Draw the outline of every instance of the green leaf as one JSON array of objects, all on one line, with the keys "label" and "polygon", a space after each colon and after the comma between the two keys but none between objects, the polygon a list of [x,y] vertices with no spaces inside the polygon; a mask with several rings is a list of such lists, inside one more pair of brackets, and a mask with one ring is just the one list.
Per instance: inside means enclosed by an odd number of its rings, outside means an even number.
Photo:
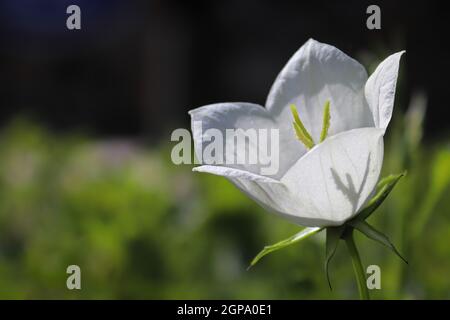
[{"label": "green leaf", "polygon": [[247,270],[254,266],[261,258],[268,254],[296,243],[308,237],[321,231],[324,228],[314,227],[309,227],[311,228],[306,228],[294,235],[273,245],[265,246],[262,251],[258,253],[258,254],[252,261]]},{"label": "green leaf", "polygon": [[402,176],[406,175],[406,171],[402,173],[395,175],[390,175],[380,180],[377,186],[378,191],[375,196],[371,198],[363,210],[354,218],[351,220],[360,220],[362,221],[366,219],[381,205],[400,179]]},{"label": "green leaf", "polygon": [[328,99],[325,103],[324,107],[323,118],[323,122],[321,134],[320,138],[320,142],[322,142],[326,139],[330,125],[330,118],[331,120],[330,113],[330,102]]},{"label": "green leaf", "polygon": [[290,106],[292,114],[294,119],[293,126],[294,127],[297,138],[305,145],[307,149],[312,149],[310,148],[314,147],[314,142],[311,136],[307,130],[304,126],[298,114],[298,112],[294,104],[291,104]]},{"label": "green leaf", "polygon": [[361,232],[369,238],[380,243],[389,248],[399,257],[407,264],[408,264],[407,260],[404,258],[402,256],[391,242],[388,237],[384,234],[377,230],[365,221],[355,220],[357,221],[350,221],[349,224],[353,227]]},{"label": "green leaf", "polygon": [[325,264],[324,266],[327,279],[330,289],[332,289],[331,283],[328,270],[329,264],[336,251],[340,239],[342,235],[345,228],[345,226],[340,226],[338,227],[328,227],[326,230],[326,255]]}]

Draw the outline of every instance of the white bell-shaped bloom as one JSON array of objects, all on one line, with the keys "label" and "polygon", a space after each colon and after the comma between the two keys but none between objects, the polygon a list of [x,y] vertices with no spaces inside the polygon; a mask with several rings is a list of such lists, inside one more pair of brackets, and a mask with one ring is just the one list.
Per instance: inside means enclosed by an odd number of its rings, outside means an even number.
[{"label": "white bell-shaped bloom", "polygon": [[[383,160],[383,137],[392,115],[400,58],[403,52],[395,53],[383,61],[369,78],[363,66],[335,47],[310,39],[293,56],[277,77],[269,93],[265,107],[247,103],[222,103],[204,106],[190,111],[195,151],[199,159],[204,146],[211,142],[211,137],[204,133],[212,128],[226,135],[227,129],[279,129],[279,167],[276,173],[269,176],[261,174],[261,164],[209,164],[196,167],[194,171],[205,172],[226,177],[245,193],[267,209],[283,216],[300,225],[321,227],[340,225],[358,213],[373,193],[379,178]],[[309,150],[296,137],[292,124],[291,103],[297,107],[301,120],[316,144]],[[323,122],[323,106],[329,100],[331,119],[327,138],[319,143]],[[248,145],[246,151],[250,153],[258,152],[256,145]],[[201,128],[193,123],[201,123]]]}]

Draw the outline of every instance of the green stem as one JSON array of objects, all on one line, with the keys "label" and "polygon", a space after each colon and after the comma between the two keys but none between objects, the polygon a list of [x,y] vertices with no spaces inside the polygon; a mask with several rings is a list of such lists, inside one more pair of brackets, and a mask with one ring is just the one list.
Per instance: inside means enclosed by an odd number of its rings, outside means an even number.
[{"label": "green stem", "polygon": [[351,257],[354,271],[357,282],[360,298],[362,300],[370,300],[369,292],[366,284],[366,280],[365,275],[360,256],[356,247],[353,236],[353,230],[349,232],[344,236],[345,241]]}]

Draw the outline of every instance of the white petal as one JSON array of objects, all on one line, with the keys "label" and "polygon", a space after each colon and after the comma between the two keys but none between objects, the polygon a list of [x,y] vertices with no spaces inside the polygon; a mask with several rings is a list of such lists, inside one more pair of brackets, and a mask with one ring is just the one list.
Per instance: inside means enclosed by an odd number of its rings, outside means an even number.
[{"label": "white petal", "polygon": [[[259,105],[247,103],[219,103],[198,108],[190,111],[192,128],[195,150],[198,159],[202,159],[201,164],[223,165],[259,174],[263,173],[268,168],[276,161],[276,166],[272,166],[279,169],[271,176],[279,177],[287,170],[287,166],[282,172],[280,168],[280,161],[284,161],[279,156],[280,150],[282,150],[278,139],[273,142],[278,147],[276,152],[271,153],[272,149],[272,136],[271,130],[276,130],[278,138],[279,131],[278,127],[267,110]],[[243,147],[245,152],[238,152],[238,147],[235,147],[231,153],[227,154],[227,129],[242,129],[243,131],[234,131],[238,136],[243,137],[248,133],[255,133],[258,141],[253,143],[248,143],[249,140],[240,140],[246,141]],[[223,138],[223,148],[222,153],[219,158],[223,159],[225,163],[218,163],[213,161],[212,157],[207,156],[205,149],[212,141],[211,136],[208,132],[209,129],[218,130]],[[260,142],[268,147],[267,157],[264,156]],[[265,128],[267,135],[265,140],[260,130]],[[244,157],[248,160],[238,163],[238,157]],[[256,158],[256,163],[250,161],[250,155]],[[228,140],[234,142],[232,138]],[[229,162],[234,160],[234,164]]]},{"label": "white petal", "polygon": [[383,61],[379,65],[372,75],[369,78],[365,87],[365,96],[374,118],[375,127],[386,130],[391,118],[393,109],[400,59],[404,51],[401,51],[390,56]]},{"label": "white petal", "polygon": [[193,169],[193,171],[204,172],[226,177],[242,191],[268,211],[275,213],[299,225],[312,226],[320,226],[328,222],[321,219],[313,217],[302,217],[295,214],[296,211],[297,201],[289,191],[284,184],[277,180],[237,169],[220,166],[215,166],[205,165]]},{"label": "white petal", "polygon": [[314,218],[324,221],[322,226],[339,225],[355,215],[364,205],[375,189],[381,170],[383,158],[383,130],[375,128],[363,128],[348,131],[329,138],[315,147],[292,167],[281,180],[296,200],[295,207],[291,213],[303,218]]},{"label": "white petal", "polygon": [[281,184],[281,182],[272,178],[255,174],[253,173],[238,169],[222,166],[204,165],[197,167],[193,168],[193,171],[199,172],[208,173],[229,178],[244,179],[254,182],[268,183],[277,184]]},{"label": "white petal", "polygon": [[[292,117],[288,106],[292,103],[296,105],[302,120],[316,142],[319,140],[322,127],[323,107],[326,101],[330,99],[331,107],[331,124],[328,135],[333,135],[350,129],[374,126],[371,112],[365,101],[364,94],[364,86],[367,80],[367,74],[363,66],[335,47],[310,39],[297,51],[280,73],[275,81],[267,98],[266,107],[276,119],[281,122],[287,129],[291,127]],[[287,137],[280,133],[281,137],[297,142],[290,130],[285,133]]]},{"label": "white petal", "polygon": [[307,154],[303,157],[282,177],[281,181],[242,170],[220,166],[202,166],[194,168],[194,171],[205,172],[226,177],[251,198],[268,210],[278,214],[297,224],[312,227],[335,226],[343,223],[355,215],[364,205],[373,193],[379,178],[383,159],[383,130],[375,128],[363,128],[348,131],[326,139],[323,143],[316,146]]}]

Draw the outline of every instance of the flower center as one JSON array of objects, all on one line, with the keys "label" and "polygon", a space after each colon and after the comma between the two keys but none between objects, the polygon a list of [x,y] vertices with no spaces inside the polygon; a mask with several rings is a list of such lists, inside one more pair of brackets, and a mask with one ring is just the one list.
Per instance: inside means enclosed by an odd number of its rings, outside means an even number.
[{"label": "flower center", "polygon": [[[295,105],[291,103],[290,107],[294,119],[293,124],[296,136],[305,146],[308,150],[314,147],[315,145],[312,137],[303,124],[300,118],[297,110]],[[330,102],[331,101],[327,100],[324,105],[323,118],[322,129],[319,143],[323,142],[326,139],[330,125]]]}]

